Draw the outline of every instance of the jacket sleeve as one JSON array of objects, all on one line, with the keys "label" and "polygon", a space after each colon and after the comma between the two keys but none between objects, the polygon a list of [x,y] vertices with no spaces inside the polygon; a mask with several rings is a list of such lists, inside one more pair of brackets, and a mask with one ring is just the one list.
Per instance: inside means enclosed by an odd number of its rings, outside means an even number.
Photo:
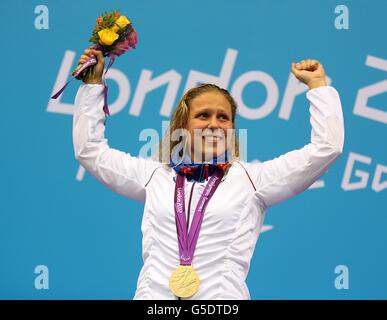
[{"label": "jacket sleeve", "polygon": [[73,142],[75,157],[84,168],[101,182],[114,191],[127,197],[141,201],[145,201],[145,186],[148,179],[152,172],[160,163],[149,159],[134,157],[129,154],[109,147],[108,140],[104,137],[105,127],[104,123],[105,119],[105,115],[103,111],[103,85],[97,84],[82,84],[79,88],[75,100],[75,109],[73,119]]},{"label": "jacket sleeve", "polygon": [[338,157],[342,154],[344,142],[344,123],[342,109],[339,94],[332,86],[323,86],[308,91],[306,96],[310,103],[309,112],[310,112],[311,134],[311,142],[303,147],[299,149],[288,152],[271,160],[256,164],[252,167],[257,190],[256,193],[266,207],[270,207],[298,194],[306,189],[325,173]]}]

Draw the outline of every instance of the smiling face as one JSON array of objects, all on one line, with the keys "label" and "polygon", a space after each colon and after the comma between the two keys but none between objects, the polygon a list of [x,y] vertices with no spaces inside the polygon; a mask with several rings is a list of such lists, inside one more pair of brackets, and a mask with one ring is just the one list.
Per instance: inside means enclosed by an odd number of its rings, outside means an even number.
[{"label": "smiling face", "polygon": [[232,113],[232,108],[229,102],[222,93],[215,91],[209,91],[201,94],[190,101],[188,119],[186,128],[190,134],[189,145],[191,152],[191,158],[196,162],[202,162],[221,155],[227,150],[227,130],[234,128]]}]

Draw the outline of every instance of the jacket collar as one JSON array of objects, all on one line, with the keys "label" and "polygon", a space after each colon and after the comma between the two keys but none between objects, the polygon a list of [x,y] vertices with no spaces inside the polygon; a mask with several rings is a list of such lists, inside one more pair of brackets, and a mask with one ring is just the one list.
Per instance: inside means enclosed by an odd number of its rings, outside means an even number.
[{"label": "jacket collar", "polygon": [[177,151],[175,154],[171,156],[170,166],[175,170],[177,174],[185,174],[188,181],[204,182],[206,180],[217,170],[224,170],[227,165],[228,165],[227,152],[221,156],[215,157],[207,163],[197,162],[192,161],[190,157],[185,153],[183,159],[179,159]]}]

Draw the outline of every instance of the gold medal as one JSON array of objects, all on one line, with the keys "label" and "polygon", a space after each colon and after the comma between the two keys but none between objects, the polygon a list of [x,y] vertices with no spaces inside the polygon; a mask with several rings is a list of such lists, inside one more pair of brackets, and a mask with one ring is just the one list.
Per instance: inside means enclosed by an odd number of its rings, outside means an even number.
[{"label": "gold medal", "polygon": [[172,273],[170,277],[169,284],[171,291],[177,296],[183,298],[187,298],[193,296],[197,292],[200,285],[200,280],[198,275],[196,271],[192,267],[192,265],[179,265],[176,270]]}]

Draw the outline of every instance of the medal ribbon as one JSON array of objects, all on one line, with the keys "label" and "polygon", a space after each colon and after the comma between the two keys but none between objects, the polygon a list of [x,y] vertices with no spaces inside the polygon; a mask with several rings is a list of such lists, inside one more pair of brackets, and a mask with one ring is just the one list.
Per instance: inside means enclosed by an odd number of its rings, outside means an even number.
[{"label": "medal ribbon", "polygon": [[178,173],[176,179],[174,205],[177,234],[179,249],[180,265],[191,265],[199,234],[205,210],[210,200],[220,183],[224,172],[217,168],[217,171],[212,175],[203,192],[196,207],[189,233],[187,225],[185,210],[185,201],[184,192],[185,178],[184,174]]}]

